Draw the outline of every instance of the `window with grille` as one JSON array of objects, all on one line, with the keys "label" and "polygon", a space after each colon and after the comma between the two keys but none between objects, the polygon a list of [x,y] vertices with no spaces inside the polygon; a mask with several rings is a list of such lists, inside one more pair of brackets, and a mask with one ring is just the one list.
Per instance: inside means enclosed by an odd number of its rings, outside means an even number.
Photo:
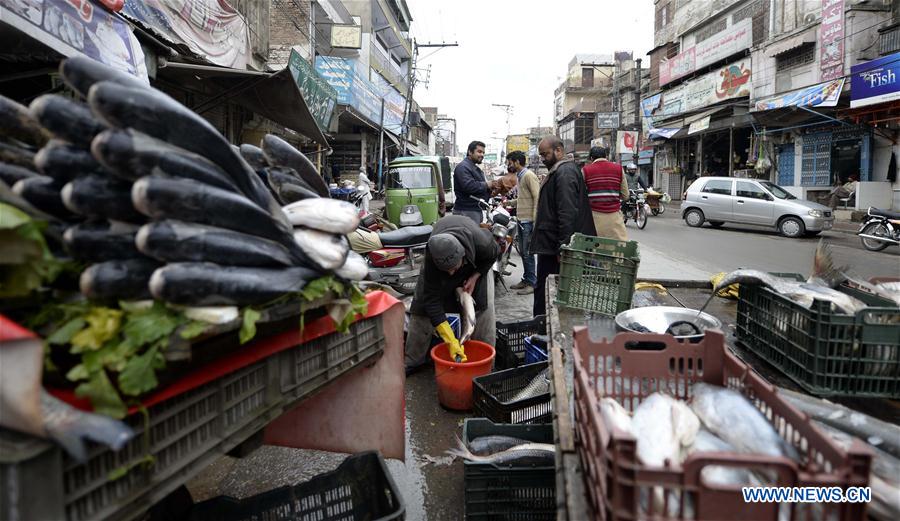
[{"label": "window with grille", "polygon": [[590,116],[586,117],[582,116],[574,122],[574,143],[580,145],[589,145],[593,137],[593,117]]},{"label": "window with grille", "polygon": [[753,44],[757,45],[763,41],[767,36],[768,28],[767,17],[769,5],[768,0],[757,0],[738,10],[733,14],[732,23],[735,24],[747,18],[752,18]]},{"label": "window with grille", "polygon": [[666,51],[666,58],[669,59],[673,58],[678,55],[680,47],[678,43],[670,43]]},{"label": "window with grille", "polygon": [[591,68],[582,68],[582,87],[586,88],[590,88],[594,87],[594,70]]},{"label": "window with grille", "polygon": [[815,58],[815,43],[805,43],[794,49],[785,52],[777,56],[776,63],[776,71],[780,72],[794,68],[803,65],[813,63]]},{"label": "window with grille", "polygon": [[695,33],[696,43],[699,43],[724,30],[727,28],[727,19],[723,17],[703,27]]}]

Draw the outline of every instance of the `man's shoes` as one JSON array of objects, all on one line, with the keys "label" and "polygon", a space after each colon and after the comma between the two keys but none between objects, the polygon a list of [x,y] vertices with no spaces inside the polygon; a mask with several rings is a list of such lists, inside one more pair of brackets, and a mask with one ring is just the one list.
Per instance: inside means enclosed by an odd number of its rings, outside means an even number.
[{"label": "man's shoes", "polygon": [[524,295],[533,294],[535,290],[533,286],[527,285],[524,288],[517,292],[517,294],[522,295]]},{"label": "man's shoes", "polygon": [[529,286],[525,281],[520,281],[520,282],[514,285],[510,286],[510,289],[515,290],[520,290],[525,288]]}]

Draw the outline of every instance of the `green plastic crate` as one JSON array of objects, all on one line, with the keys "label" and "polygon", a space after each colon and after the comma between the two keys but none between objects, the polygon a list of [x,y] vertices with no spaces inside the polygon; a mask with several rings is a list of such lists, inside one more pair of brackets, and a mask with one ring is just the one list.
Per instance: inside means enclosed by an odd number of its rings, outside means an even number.
[{"label": "green plastic crate", "polygon": [[568,245],[562,248],[559,282],[556,304],[561,306],[589,311],[603,315],[612,316],[631,308],[634,286],[640,260],[637,241],[620,241],[611,239],[575,234]]},{"label": "green plastic crate", "polygon": [[[737,338],[744,344],[810,393],[819,396],[842,396],[900,398],[900,309],[890,301],[843,285],[840,290],[872,306],[851,316],[832,312],[828,302],[817,301],[808,309],[763,286],[741,285],[737,313]],[[774,274],[801,280],[798,274]]]}]

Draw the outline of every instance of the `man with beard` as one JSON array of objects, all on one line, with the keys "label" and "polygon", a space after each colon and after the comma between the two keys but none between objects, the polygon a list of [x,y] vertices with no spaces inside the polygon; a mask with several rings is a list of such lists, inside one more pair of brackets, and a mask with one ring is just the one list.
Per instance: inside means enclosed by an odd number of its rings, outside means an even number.
[{"label": "man with beard", "polygon": [[531,253],[537,255],[537,282],[535,293],[533,312],[534,316],[546,314],[546,280],[549,275],[560,273],[560,248],[568,243],[572,235],[577,232],[587,235],[596,235],[586,185],[579,169],[573,160],[566,156],[562,142],[557,136],[548,136],[541,141],[538,148],[542,161],[549,171],[541,186],[538,200],[534,233],[531,244]]},{"label": "man with beard", "polygon": [[468,146],[466,158],[454,168],[454,183],[455,199],[453,211],[454,215],[462,215],[468,217],[478,224],[482,223],[482,211],[477,201],[473,200],[472,196],[487,201],[490,197],[494,185],[486,180],[485,173],[477,166],[483,162],[485,151],[485,143],[478,141],[473,141]]}]

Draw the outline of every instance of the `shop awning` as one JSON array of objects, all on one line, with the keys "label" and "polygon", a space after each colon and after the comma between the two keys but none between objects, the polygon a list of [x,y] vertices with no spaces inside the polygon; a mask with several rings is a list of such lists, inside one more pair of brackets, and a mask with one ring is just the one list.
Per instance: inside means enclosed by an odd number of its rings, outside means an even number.
[{"label": "shop awning", "polygon": [[769,46],[764,50],[767,57],[774,57],[801,46],[807,43],[815,43],[817,39],[817,35],[815,30],[807,30],[802,33],[786,39],[777,42]]},{"label": "shop awning", "polygon": [[844,77],[800,89],[776,96],[755,101],[751,105],[751,112],[791,107],[833,107],[837,105],[845,82]]},{"label": "shop awning", "polygon": [[214,100],[198,107],[201,112],[221,103],[231,101],[240,105],[247,109],[301,134],[325,147],[329,147],[327,139],[319,128],[300,90],[288,69],[273,73],[217,67],[177,62],[170,62],[158,70],[158,76],[183,87],[197,89],[215,96]]},{"label": "shop awning", "polygon": [[653,128],[649,129],[649,139],[670,139],[676,135],[679,131],[683,130],[683,127],[678,127],[676,128]]}]

